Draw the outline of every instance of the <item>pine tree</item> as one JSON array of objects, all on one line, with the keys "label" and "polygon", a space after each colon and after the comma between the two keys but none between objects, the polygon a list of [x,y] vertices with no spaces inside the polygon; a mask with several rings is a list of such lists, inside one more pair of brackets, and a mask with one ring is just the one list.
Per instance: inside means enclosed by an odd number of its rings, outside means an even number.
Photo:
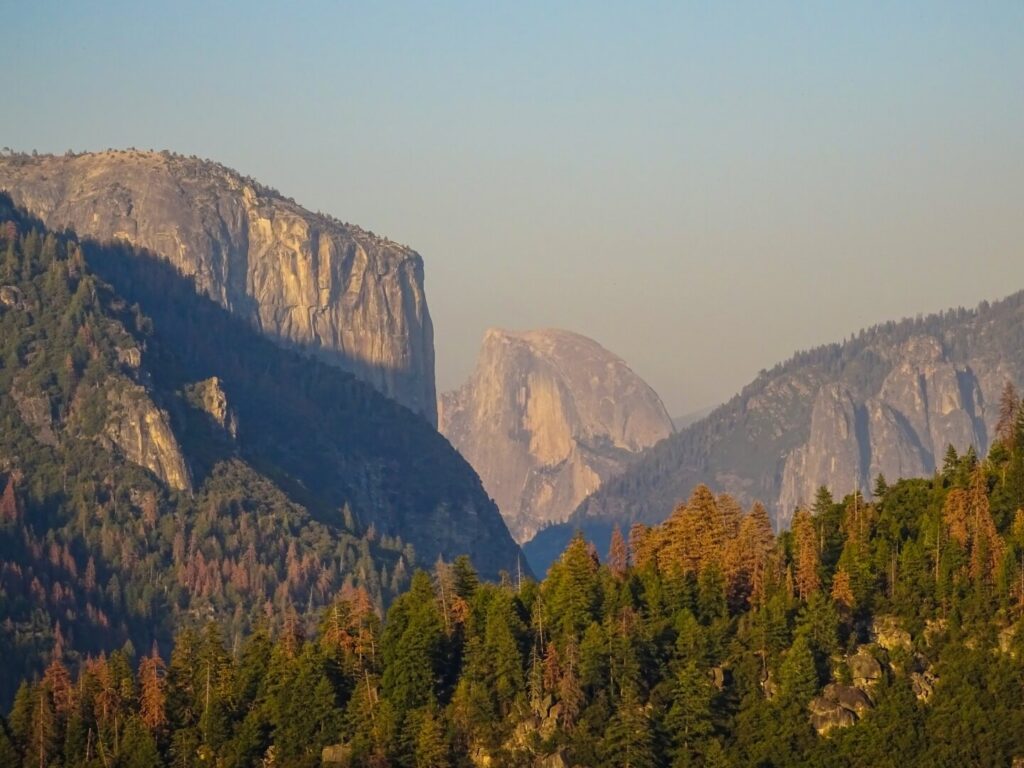
[{"label": "pine tree", "polygon": [[561,715],[563,724],[566,729],[571,729],[575,723],[584,703],[584,695],[580,683],[578,673],[578,651],[575,644],[575,640],[570,636],[567,640],[562,662],[560,666],[560,676],[558,682],[558,696],[561,707]]},{"label": "pine tree", "polygon": [[1003,560],[1004,544],[996,529],[991,513],[988,496],[987,479],[983,468],[978,465],[973,474],[968,498],[971,532],[971,558],[970,569],[972,578],[978,583],[985,582],[992,584],[996,583],[997,573]]},{"label": "pine tree", "polygon": [[30,739],[26,749],[30,765],[46,768],[56,751],[58,734],[57,730],[56,715],[49,692],[42,685],[36,692],[32,716]]},{"label": "pine tree", "polygon": [[153,652],[141,660],[138,673],[139,687],[139,712],[142,723],[153,733],[159,732],[168,722],[166,712],[166,702],[167,698],[165,676],[166,669],[163,661],[154,647]]},{"label": "pine tree", "polygon": [[453,561],[453,567],[456,593],[464,600],[469,601],[473,596],[479,585],[479,578],[475,570],[469,557],[465,555],[460,555]]},{"label": "pine tree", "polygon": [[942,472],[942,476],[947,482],[952,482],[959,472],[960,460],[956,450],[952,444],[948,444],[944,456]]},{"label": "pine tree", "polygon": [[792,523],[795,547],[796,583],[797,594],[801,599],[806,600],[819,591],[821,586],[819,571],[820,564],[819,553],[819,539],[811,516],[805,509],[799,508],[794,516]]},{"label": "pine tree", "polygon": [[843,568],[841,568],[834,574],[831,592],[831,598],[842,611],[848,612],[852,609],[854,602],[854,597],[849,573]]},{"label": "pine tree", "polygon": [[874,488],[872,492],[873,499],[880,500],[885,496],[889,487],[885,477],[882,473],[879,473],[875,480]]},{"label": "pine tree", "polygon": [[654,768],[657,764],[653,729],[635,685],[629,684],[624,687],[614,715],[608,725],[603,742],[603,752],[606,764],[628,768]]},{"label": "pine tree", "polygon": [[673,681],[671,703],[666,716],[665,724],[673,742],[674,765],[684,765],[695,764],[704,742],[712,733],[712,689],[706,673],[701,671],[694,660],[690,659],[679,666]]},{"label": "pine tree", "polygon": [[1021,402],[1016,389],[1012,381],[1006,381],[1001,395],[999,409],[999,414],[995,429],[995,439],[1008,449],[1012,449],[1015,442],[1015,434],[1018,417],[1021,407]]},{"label": "pine tree", "polygon": [[553,612],[553,619],[562,630],[578,636],[594,617],[598,599],[598,589],[597,566],[581,533],[576,532],[559,561],[552,566],[542,591]]},{"label": "pine tree", "polygon": [[488,659],[488,687],[496,698],[498,712],[503,717],[509,715],[512,706],[524,693],[525,683],[523,677],[522,661],[516,637],[517,630],[522,631],[521,623],[514,614],[511,601],[506,593],[500,591],[492,601],[487,613],[484,646],[484,651]]},{"label": "pine tree", "polygon": [[802,708],[817,693],[818,679],[814,658],[806,635],[798,634],[783,659],[779,672],[780,702],[785,706],[797,706]]},{"label": "pine tree", "polygon": [[419,724],[415,747],[415,768],[445,768],[451,764],[442,724],[434,707],[426,707],[419,715]]},{"label": "pine tree", "polygon": [[49,693],[52,699],[55,713],[59,718],[66,718],[72,711],[76,703],[75,698],[75,691],[72,685],[70,674],[59,658],[60,653],[55,653],[54,657],[43,676],[43,686]]},{"label": "pine tree", "polygon": [[608,563],[610,571],[617,579],[621,579],[626,575],[628,567],[628,552],[625,540],[617,523],[612,530],[611,540],[608,557]]},{"label": "pine tree", "polygon": [[399,714],[424,705],[433,700],[443,649],[443,625],[430,577],[424,571],[416,571],[408,592],[397,599],[389,612],[381,643],[384,671],[382,682],[385,694]]},{"label": "pine tree", "polygon": [[14,476],[9,477],[0,501],[0,523],[15,523],[19,521],[21,517],[21,509],[16,493]]},{"label": "pine tree", "polygon": [[822,485],[817,490],[814,503],[812,507],[812,512],[814,517],[820,517],[829,513],[832,509],[835,503],[832,495],[827,486]]}]

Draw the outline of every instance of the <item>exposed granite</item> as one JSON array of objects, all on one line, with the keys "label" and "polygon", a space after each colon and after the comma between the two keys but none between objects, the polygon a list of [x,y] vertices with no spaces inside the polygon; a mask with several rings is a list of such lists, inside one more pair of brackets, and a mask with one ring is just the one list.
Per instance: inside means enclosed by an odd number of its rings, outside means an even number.
[{"label": "exposed granite", "polygon": [[105,241],[124,241],[168,259],[183,274],[194,278],[198,289],[283,344],[301,346],[372,383],[377,388],[436,424],[433,332],[423,288],[423,260],[415,251],[363,230],[307,210],[267,188],[216,163],[162,153],[127,151],[61,156],[0,156],[0,188],[51,228],[75,230],[80,236]]}]

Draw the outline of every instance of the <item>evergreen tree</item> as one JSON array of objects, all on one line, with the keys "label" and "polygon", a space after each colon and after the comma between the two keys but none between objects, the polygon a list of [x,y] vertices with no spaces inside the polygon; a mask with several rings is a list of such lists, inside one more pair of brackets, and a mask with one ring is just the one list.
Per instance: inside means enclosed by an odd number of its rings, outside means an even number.
[{"label": "evergreen tree", "polygon": [[792,528],[795,547],[796,585],[797,593],[801,599],[806,600],[819,591],[821,586],[819,571],[819,538],[810,514],[803,508],[797,510],[792,522]]},{"label": "evergreen tree", "polygon": [[614,576],[619,579],[623,578],[626,574],[628,566],[628,550],[620,529],[618,525],[615,525],[612,532],[608,560],[609,568]]},{"label": "evergreen tree", "polygon": [[712,732],[712,689],[707,676],[691,658],[680,665],[674,679],[670,706],[666,716],[665,724],[673,743],[673,766],[697,765],[707,740]]},{"label": "evergreen tree", "polygon": [[413,577],[409,592],[399,598],[389,613],[381,644],[384,673],[382,680],[385,695],[399,714],[433,702],[443,648],[443,630],[431,579],[425,572],[418,571]]},{"label": "evergreen tree", "polygon": [[811,649],[809,639],[806,634],[798,634],[783,659],[779,671],[780,702],[783,706],[794,707],[803,707],[818,690],[818,677],[814,658]]},{"label": "evergreen tree", "polygon": [[1014,446],[1016,425],[1021,406],[1021,402],[1016,389],[1012,381],[1006,381],[1000,399],[999,414],[995,429],[995,439],[1008,449]]},{"label": "evergreen tree", "polygon": [[618,706],[605,732],[603,750],[606,764],[628,768],[653,768],[658,764],[655,749],[653,729],[648,716],[634,685],[630,684],[623,688]]}]

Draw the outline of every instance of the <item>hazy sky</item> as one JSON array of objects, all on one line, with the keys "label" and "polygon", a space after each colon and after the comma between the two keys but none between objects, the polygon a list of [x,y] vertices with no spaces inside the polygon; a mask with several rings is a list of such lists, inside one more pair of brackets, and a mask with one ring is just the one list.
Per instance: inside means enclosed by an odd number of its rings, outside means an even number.
[{"label": "hazy sky", "polygon": [[428,301],[434,319],[439,391],[454,387],[470,372],[485,327],[564,327],[591,336],[616,352],[653,385],[674,415],[727,398],[756,374],[800,348],[835,340],[873,322],[998,297],[1024,287],[1024,2],[735,4],[381,3],[55,2],[2,0],[0,145],[57,152],[112,147],[166,148],[217,159],[317,208],[411,245],[425,257]]}]

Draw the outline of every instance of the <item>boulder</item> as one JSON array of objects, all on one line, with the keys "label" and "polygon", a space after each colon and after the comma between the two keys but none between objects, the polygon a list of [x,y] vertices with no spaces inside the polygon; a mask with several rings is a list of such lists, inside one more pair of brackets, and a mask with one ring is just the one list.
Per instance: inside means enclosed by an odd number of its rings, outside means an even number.
[{"label": "boulder", "polygon": [[868,710],[872,708],[872,703],[866,692],[856,687],[831,682],[823,691],[823,696],[827,699],[836,703],[860,717]]},{"label": "boulder", "polygon": [[1015,624],[1001,630],[998,635],[998,650],[1003,654],[1008,655],[1012,658],[1017,658],[1016,641],[1020,629],[1019,625]]},{"label": "boulder", "polygon": [[31,431],[36,440],[45,445],[56,447],[59,442],[55,429],[51,403],[49,397],[41,391],[20,381],[11,391],[11,396],[14,401],[19,415],[25,424]]},{"label": "boulder", "polygon": [[928,701],[931,696],[934,692],[934,686],[937,681],[937,677],[930,671],[912,672],[909,677],[913,691],[917,699],[921,701]]},{"label": "boulder", "polygon": [[22,296],[20,291],[16,286],[8,285],[0,287],[0,305],[10,308],[20,308],[22,304]]},{"label": "boulder", "polygon": [[830,700],[823,696],[813,698],[809,704],[811,724],[822,737],[835,728],[843,728],[855,724],[857,718],[855,714],[838,703]]},{"label": "boulder", "polygon": [[874,618],[871,624],[870,631],[872,640],[888,651],[902,650],[909,651],[912,646],[911,634],[901,627],[898,617],[883,615]]},{"label": "boulder", "polygon": [[869,710],[873,707],[870,699],[864,691],[858,688],[832,682],[824,688],[821,695],[812,699],[809,706],[811,724],[820,735],[825,735],[834,728],[842,728],[852,725]]},{"label": "boulder", "polygon": [[880,663],[871,653],[867,647],[861,646],[856,653],[849,657],[847,663],[850,670],[852,680],[855,686],[866,690],[872,688],[882,676],[882,668]]}]

